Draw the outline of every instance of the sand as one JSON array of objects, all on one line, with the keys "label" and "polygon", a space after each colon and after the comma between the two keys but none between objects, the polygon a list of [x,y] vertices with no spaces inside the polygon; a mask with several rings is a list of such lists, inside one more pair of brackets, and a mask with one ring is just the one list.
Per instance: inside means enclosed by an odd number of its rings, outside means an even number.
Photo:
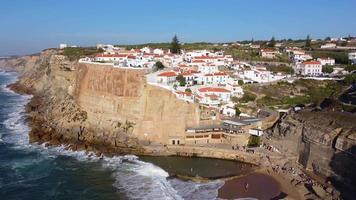
[{"label": "sand", "polygon": [[[247,175],[228,180],[225,183],[218,191],[218,197],[224,199],[248,198],[247,197],[259,199],[261,200],[266,199],[280,199],[284,198],[289,199],[303,199],[298,190],[295,186],[291,185],[290,181],[280,175],[273,172],[268,173],[266,169],[261,169],[257,171]],[[246,184],[248,184],[247,190],[246,188]]]}]

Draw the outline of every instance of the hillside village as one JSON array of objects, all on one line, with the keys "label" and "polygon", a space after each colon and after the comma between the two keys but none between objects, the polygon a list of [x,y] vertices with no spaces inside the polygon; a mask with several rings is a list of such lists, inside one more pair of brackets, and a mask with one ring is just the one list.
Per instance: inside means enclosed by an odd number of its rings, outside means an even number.
[{"label": "hillside village", "polygon": [[[279,116],[277,112],[287,112],[285,109],[272,110],[259,107],[252,112],[243,112],[238,101],[251,96],[251,91],[246,91],[248,85],[267,85],[279,82],[292,83],[299,79],[307,79],[324,80],[337,79],[348,72],[337,64],[334,58],[328,57],[314,57],[303,48],[294,46],[284,47],[278,42],[271,47],[262,48],[258,45],[250,43],[243,46],[259,52],[261,59],[273,61],[277,57],[283,54],[288,56],[288,65],[283,67],[291,70],[285,71],[274,71],[262,63],[254,63],[240,60],[223,50],[209,50],[205,49],[193,50],[180,50],[180,53],[172,53],[170,49],[154,48],[147,46],[140,48],[128,48],[109,45],[98,44],[96,49],[102,49],[101,53],[79,59],[79,62],[101,65],[110,65],[115,68],[129,68],[135,70],[145,70],[147,83],[170,91],[178,98],[189,103],[198,103],[202,111],[201,115],[202,119],[222,121],[221,123],[215,123],[203,124],[198,127],[188,127],[186,139],[171,139],[171,144],[194,143],[209,143],[224,143],[229,145],[237,145],[246,146],[249,134],[255,137],[263,135],[266,128],[275,122]],[[243,139],[233,140],[241,133],[247,133]],[[351,64],[355,62],[354,52],[349,54]],[[234,43],[229,45],[239,46],[243,45]],[[333,70],[327,71],[323,69],[329,67]],[[298,107],[294,109],[301,109],[300,105],[293,105]],[[65,44],[61,44],[60,48],[65,48]],[[321,45],[320,48],[326,48],[325,45]],[[334,46],[328,48],[338,48]],[[222,137],[226,138],[223,142]]]}]

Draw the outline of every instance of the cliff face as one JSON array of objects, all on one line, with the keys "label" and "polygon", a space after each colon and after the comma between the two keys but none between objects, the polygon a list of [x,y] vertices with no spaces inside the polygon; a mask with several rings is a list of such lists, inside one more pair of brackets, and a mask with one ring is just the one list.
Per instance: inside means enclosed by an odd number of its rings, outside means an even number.
[{"label": "cliff face", "polygon": [[[356,154],[355,147],[356,149],[356,114],[327,111],[304,111],[299,113],[294,114],[283,119],[275,126],[272,134],[277,137],[282,138],[279,144],[280,146],[296,152],[296,154],[290,154],[296,156],[296,161],[306,169],[332,182],[335,187],[344,192],[343,194],[346,199],[354,192],[352,189],[356,183]],[[289,150],[285,152],[289,154]]]},{"label": "cliff face", "polygon": [[146,80],[144,74],[144,70],[138,69],[127,69],[113,68],[108,66],[84,64],[77,65],[76,93],[75,98],[81,108],[87,112],[88,116],[88,122],[93,125],[104,127],[109,127],[113,125],[125,126],[129,125],[131,127],[126,132],[141,140],[148,140],[152,142],[156,142],[168,144],[170,139],[183,138],[185,131],[186,125],[195,125],[199,123],[199,108],[194,104],[190,104],[177,99],[172,93],[164,89],[146,84]]},{"label": "cliff face", "polygon": [[134,153],[143,154],[142,144],[154,143],[169,144],[171,139],[178,139],[184,137],[186,126],[198,125],[199,121],[199,109],[197,105],[178,100],[171,92],[158,87],[146,84],[145,74],[143,70],[137,69],[122,69],[101,65],[79,64],[75,62],[69,62],[64,56],[58,55],[57,51],[49,50],[41,53],[40,55],[8,60],[4,64],[19,71],[22,75],[20,80],[11,87],[18,91],[35,95],[28,106],[29,115],[31,119],[32,130],[30,134],[32,141],[49,142],[55,144],[66,143],[73,144],[74,149],[85,149],[109,153]]}]

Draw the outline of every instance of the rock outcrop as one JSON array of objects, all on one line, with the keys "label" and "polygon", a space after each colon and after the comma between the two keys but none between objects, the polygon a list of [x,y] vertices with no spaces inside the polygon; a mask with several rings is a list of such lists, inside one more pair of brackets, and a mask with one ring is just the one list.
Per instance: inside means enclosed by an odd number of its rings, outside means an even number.
[{"label": "rock outcrop", "polygon": [[5,61],[6,66],[11,66],[22,74],[19,81],[11,86],[15,91],[33,94],[33,98],[27,107],[32,128],[30,135],[31,141],[48,142],[53,144],[70,143],[73,149],[84,149],[111,154],[124,153],[145,154],[142,144],[167,144],[172,139],[178,139],[184,137],[186,126],[192,126],[199,123],[199,109],[197,105],[188,103],[178,99],[170,92],[161,88],[146,84],[145,71],[138,69],[123,69],[102,65],[94,65],[71,62],[55,50],[47,50],[38,55],[17,58]]},{"label": "rock outcrop", "polygon": [[277,138],[275,141],[275,145],[288,155],[295,156],[296,160],[302,167],[332,183],[338,190],[342,191],[342,195],[345,199],[349,199],[354,193],[354,189],[356,182],[356,151],[355,152],[356,144],[356,115],[351,113],[343,112],[324,111],[304,110],[304,111],[290,115],[282,119],[275,126],[272,132],[273,137]]}]

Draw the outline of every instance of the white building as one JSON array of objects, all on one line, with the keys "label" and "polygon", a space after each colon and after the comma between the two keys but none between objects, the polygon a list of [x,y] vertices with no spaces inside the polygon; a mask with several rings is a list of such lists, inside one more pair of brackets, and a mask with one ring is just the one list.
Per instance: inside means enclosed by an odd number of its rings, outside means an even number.
[{"label": "white building", "polygon": [[348,54],[348,57],[351,62],[351,64],[356,64],[356,52],[352,52]]},{"label": "white building", "polygon": [[323,45],[322,44],[320,48],[324,49],[331,48],[336,48],[336,44],[334,43],[327,43]]},{"label": "white building", "polygon": [[256,69],[244,70],[243,73],[242,77],[245,79],[248,79],[258,83],[264,83],[276,81],[280,80],[286,77],[285,75],[279,74],[275,74],[265,69],[258,69],[254,68]]},{"label": "white building", "polygon": [[218,66],[217,65],[209,64],[205,64],[203,65],[198,65],[198,71],[202,73],[203,74],[208,74],[215,73],[219,72]]},{"label": "white building", "polygon": [[172,71],[165,71],[167,72],[163,72],[159,74],[158,74],[157,78],[157,82],[160,83],[162,83],[168,85],[176,82],[176,79],[178,75],[177,76],[176,72]]},{"label": "white building", "polygon": [[258,129],[249,129],[249,134],[251,135],[258,136],[258,137],[262,136],[264,132],[262,131],[264,130]]},{"label": "white building", "polygon": [[327,57],[329,58],[319,58],[316,60],[320,62],[322,66],[327,65],[332,65],[330,66],[335,65],[335,59],[331,58]]},{"label": "white building", "polygon": [[228,79],[228,75],[226,73],[220,72],[216,72],[218,73],[214,73],[204,74],[205,75],[200,74],[197,79],[197,83],[199,84],[206,85],[211,85],[226,84]]},{"label": "white building", "polygon": [[322,74],[322,66],[320,62],[318,61],[307,61],[300,64],[295,65],[294,68],[296,74],[307,76],[317,76]]},{"label": "white building", "polygon": [[271,59],[275,58],[279,53],[278,51],[271,49],[261,49],[260,53],[261,57]]},{"label": "white building", "polygon": [[59,47],[61,49],[67,48],[67,44],[60,44]]},{"label": "white building", "polygon": [[221,102],[226,103],[230,100],[231,95],[231,91],[228,90],[224,88],[214,87],[202,87],[204,88],[198,88],[196,97],[199,102],[200,103],[205,105],[214,106],[218,106]]},{"label": "white building", "polygon": [[235,80],[231,78],[229,78],[227,83],[226,85],[226,89],[230,90],[232,95],[233,96],[242,97],[244,93],[242,87],[239,85],[238,80]]},{"label": "white building", "polygon": [[231,102],[227,104],[221,106],[220,112],[224,115],[226,116],[233,117],[236,115],[236,112],[234,103]]},{"label": "white building", "polygon": [[128,55],[124,54],[97,54],[95,57],[95,61],[104,62],[123,62],[127,59]]}]

